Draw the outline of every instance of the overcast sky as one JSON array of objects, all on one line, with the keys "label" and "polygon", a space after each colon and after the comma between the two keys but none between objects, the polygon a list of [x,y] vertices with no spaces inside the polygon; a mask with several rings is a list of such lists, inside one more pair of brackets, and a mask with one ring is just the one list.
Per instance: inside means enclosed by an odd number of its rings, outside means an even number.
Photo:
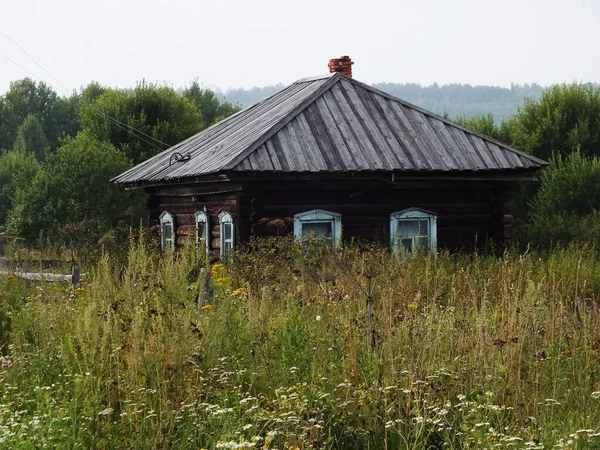
[{"label": "overcast sky", "polygon": [[[143,79],[154,82],[165,82],[176,88],[187,84],[196,77],[205,85],[222,89],[291,82],[298,78],[326,73],[328,59],[348,54],[355,61],[354,77],[365,82],[467,83],[508,86],[512,83],[600,82],[600,0],[346,0],[342,1],[318,0],[121,0],[0,0],[0,30],[18,43],[51,74],[70,89],[79,88],[94,80],[104,85],[128,87]],[[62,88],[22,53],[11,41],[0,35],[0,94],[8,89],[10,81],[32,75],[6,59],[11,59],[62,92]]]}]

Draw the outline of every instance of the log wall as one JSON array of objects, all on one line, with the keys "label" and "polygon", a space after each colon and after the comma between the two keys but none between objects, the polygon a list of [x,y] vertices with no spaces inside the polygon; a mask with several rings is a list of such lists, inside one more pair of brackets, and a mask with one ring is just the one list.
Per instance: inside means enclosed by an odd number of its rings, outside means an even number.
[{"label": "log wall", "polygon": [[465,182],[449,181],[417,182],[398,184],[359,180],[336,183],[313,181],[292,182],[247,182],[237,185],[229,184],[224,189],[233,189],[229,192],[222,192],[210,187],[165,187],[149,190],[148,211],[151,226],[158,224],[158,218],[163,211],[171,213],[175,220],[178,247],[193,241],[195,235],[194,212],[206,209],[210,217],[211,229],[211,248],[216,252],[220,246],[220,232],[218,216],[224,210],[235,215],[236,242],[246,241],[252,236],[284,235],[293,232],[293,215],[313,209],[322,209],[342,214],[342,232],[344,241],[356,238],[387,243],[389,235],[389,214],[415,206],[438,214],[438,249],[469,250],[483,245],[489,240],[502,245],[510,236],[511,218],[506,208],[507,183],[478,181]]}]

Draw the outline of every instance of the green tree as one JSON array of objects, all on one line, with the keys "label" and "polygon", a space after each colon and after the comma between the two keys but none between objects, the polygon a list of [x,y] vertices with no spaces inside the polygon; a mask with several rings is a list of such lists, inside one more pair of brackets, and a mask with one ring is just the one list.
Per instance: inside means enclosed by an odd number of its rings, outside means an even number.
[{"label": "green tree", "polygon": [[74,138],[67,138],[54,155],[50,156],[47,162],[26,188],[18,190],[8,221],[9,227],[31,241],[41,234],[58,238],[68,225],[76,232],[86,233],[90,241],[96,240],[107,231],[127,219],[128,215],[127,211],[139,203],[139,193],[128,192],[112,184],[109,180],[129,167],[129,160],[110,143],[97,141],[85,133],[80,133]]},{"label": "green tree", "polygon": [[76,108],[70,98],[62,98],[50,87],[42,82],[37,83],[29,78],[25,78],[11,83],[10,87],[6,94],[0,98],[0,148],[8,149],[12,147],[16,138],[19,127],[29,115],[35,115],[39,121],[52,151],[58,146],[60,138],[75,134],[79,129],[79,125]]},{"label": "green tree", "polygon": [[556,152],[551,161],[550,166],[542,172],[539,190],[530,204],[531,209],[529,220],[521,232],[522,238],[539,246],[546,247],[553,244],[565,244],[571,242],[600,242],[600,179],[600,159],[593,157],[586,157],[579,150],[565,157]]},{"label": "green tree", "polygon": [[476,116],[469,118],[463,116],[456,119],[455,121],[465,127],[484,135],[505,143],[508,143],[511,139],[508,124],[505,122],[499,125],[495,121],[493,116],[491,113],[486,115]]},{"label": "green tree", "polygon": [[209,89],[202,88],[198,81],[194,80],[190,86],[185,88],[183,95],[191,101],[196,107],[202,118],[203,128],[206,128],[231,115],[237,112],[241,109],[239,106],[219,99],[215,92]]},{"label": "green tree", "polygon": [[49,145],[44,133],[40,122],[35,115],[30,114],[18,128],[17,135],[13,147],[13,151],[20,152],[24,154],[31,155],[37,160],[42,161],[44,160],[49,150]]},{"label": "green tree", "polygon": [[143,82],[134,89],[126,90],[108,89],[98,97],[96,101],[82,103],[80,112],[81,122],[84,130],[96,139],[109,142],[128,157],[132,163],[138,163],[202,130],[201,116],[191,101],[175,92],[172,88],[150,84]]},{"label": "green tree", "polygon": [[591,155],[600,156],[600,87],[578,84],[570,85],[558,85],[544,91],[539,100],[527,99],[523,108],[509,120],[510,140],[515,147],[528,152],[543,159],[549,159],[555,151],[564,156],[579,150],[584,155]]},{"label": "green tree", "polygon": [[12,209],[16,193],[21,189],[27,188],[35,177],[40,168],[39,164],[33,156],[20,151],[5,152],[0,154],[0,225],[5,225],[9,211]]}]

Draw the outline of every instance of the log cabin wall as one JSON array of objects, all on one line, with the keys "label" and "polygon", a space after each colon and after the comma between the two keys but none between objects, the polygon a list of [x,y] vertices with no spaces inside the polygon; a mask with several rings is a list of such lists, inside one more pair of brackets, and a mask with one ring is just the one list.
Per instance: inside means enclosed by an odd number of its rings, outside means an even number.
[{"label": "log cabin wall", "polygon": [[391,213],[412,207],[422,208],[437,214],[438,249],[467,250],[483,246],[490,240],[499,245],[504,245],[507,237],[506,227],[511,225],[506,213],[506,195],[508,184],[500,182],[460,182],[454,181],[405,183],[386,186],[379,183],[359,181],[332,183],[306,182],[275,185],[263,183],[246,184],[239,197],[238,214],[239,228],[249,235],[264,236],[290,233],[293,229],[293,218],[295,214],[315,209],[322,209],[342,214],[342,236],[345,241],[355,238],[389,243],[389,217]]},{"label": "log cabin wall", "polygon": [[211,232],[210,249],[218,254],[220,247],[220,238],[219,213],[228,212],[236,216],[238,212],[237,204],[238,192],[236,186],[229,186],[225,188],[218,186],[190,186],[186,187],[174,186],[166,186],[161,188],[147,189],[148,199],[147,207],[149,223],[151,227],[159,224],[159,217],[162,212],[168,212],[174,217],[176,237],[176,246],[181,247],[193,243],[195,239],[195,213],[199,211],[206,211],[209,217],[209,224]]},{"label": "log cabin wall", "polygon": [[317,181],[282,181],[271,181],[228,183],[212,186],[166,186],[146,190],[148,197],[149,226],[157,225],[160,214],[165,211],[174,216],[178,247],[193,242],[195,235],[195,212],[206,210],[209,216],[211,231],[210,247],[217,255],[220,248],[219,214],[224,211],[234,214],[236,243],[247,242],[252,235],[261,237],[290,234],[293,230],[293,218],[295,214],[315,209],[322,209],[342,214],[342,237],[346,242],[354,238],[385,243],[389,241],[389,214],[411,207],[423,208],[437,214],[438,249],[468,250],[485,245],[488,239],[503,246],[510,237],[511,218],[506,208],[508,184],[504,182],[470,181],[417,181],[394,183],[366,180],[321,182]]}]

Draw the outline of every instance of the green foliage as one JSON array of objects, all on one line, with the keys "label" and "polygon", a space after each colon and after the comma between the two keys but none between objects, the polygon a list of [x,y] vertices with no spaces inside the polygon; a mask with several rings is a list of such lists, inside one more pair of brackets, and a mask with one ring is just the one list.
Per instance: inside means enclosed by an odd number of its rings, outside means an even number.
[{"label": "green foliage", "polygon": [[16,138],[19,126],[31,115],[36,116],[40,123],[44,134],[50,145],[52,151],[58,146],[60,138],[75,135],[79,129],[79,125],[76,119],[76,111],[70,99],[58,97],[55,91],[42,82],[37,83],[29,78],[25,78],[11,83],[9,91],[0,99],[0,149],[11,149]]},{"label": "green foliage", "polygon": [[570,85],[558,85],[544,91],[539,100],[527,99],[523,108],[509,120],[510,138],[509,143],[520,149],[543,159],[549,159],[555,151],[564,156],[579,150],[586,156],[600,156],[600,87],[578,84]]},{"label": "green foliage", "polygon": [[[125,264],[114,264],[113,255],[105,254],[73,296],[70,289],[41,283],[27,292],[17,280],[0,279],[0,299],[11,298],[10,346],[0,360],[0,439],[6,448],[157,448],[190,449],[206,448],[321,449],[356,448],[463,448],[572,449],[598,448],[600,441],[600,367],[598,363],[600,276],[600,258],[593,248],[571,248],[546,254],[505,255],[501,258],[443,254],[398,260],[383,249],[371,248],[366,255],[356,248],[325,252],[322,264],[307,264],[305,250],[283,241],[257,242],[251,252],[238,252],[229,268],[219,264],[190,280],[190,269],[204,266],[206,260],[192,249],[160,257],[149,252],[145,242],[132,240]],[[376,348],[370,346],[364,287],[368,278],[375,284]],[[215,290],[210,305],[195,304],[197,288],[205,284],[207,273],[212,275]]]},{"label": "green foliage", "polygon": [[13,151],[0,154],[0,226],[5,225],[9,211],[12,209],[17,191],[27,188],[31,183],[40,169],[40,165],[31,154],[27,154],[22,151]]},{"label": "green foliage", "polygon": [[214,91],[200,87],[198,80],[194,80],[192,84],[184,89],[183,96],[189,99],[196,107],[202,118],[202,128],[206,128],[239,111],[240,107],[224,101],[221,101]]},{"label": "green foliage", "polygon": [[[55,155],[51,156],[34,178],[29,186],[18,191],[13,208],[9,216],[9,226],[31,242],[37,238],[40,232],[58,238],[63,230],[68,235],[82,235],[92,241],[96,240],[109,229],[125,219],[125,211],[136,204],[136,196],[123,191],[108,180],[130,167],[127,159],[110,144],[97,141],[84,132],[73,138],[66,139]],[[68,225],[76,227],[70,231],[64,229]]]},{"label": "green foliage", "polygon": [[[136,88],[128,90],[108,89],[99,95],[95,102],[84,101],[81,106],[81,122],[84,130],[96,139],[110,143],[125,155],[134,164],[141,162],[165,149],[167,145],[173,145],[185,139],[201,130],[201,116],[192,102],[176,93],[172,88],[142,82]],[[94,99],[101,89],[94,85],[84,92],[86,98]],[[115,119],[124,125],[117,123],[109,118]]]},{"label": "green foliage", "polygon": [[19,127],[17,131],[17,135],[13,147],[13,151],[14,151],[33,156],[37,161],[43,161],[47,155],[49,149],[49,145],[44,133],[40,122],[35,115],[30,114]]},{"label": "green foliage", "polygon": [[484,135],[505,143],[510,142],[510,134],[506,121],[499,125],[498,125],[494,119],[493,115],[490,113],[486,115],[476,116],[468,118],[463,116],[456,119],[455,120],[458,124]]},{"label": "green foliage", "polygon": [[531,209],[529,223],[524,227],[525,238],[539,246],[547,246],[572,242],[600,242],[600,188],[600,160],[595,157],[588,158],[577,151],[565,157],[558,153],[552,158],[551,165],[542,172],[539,190],[531,203]]}]

